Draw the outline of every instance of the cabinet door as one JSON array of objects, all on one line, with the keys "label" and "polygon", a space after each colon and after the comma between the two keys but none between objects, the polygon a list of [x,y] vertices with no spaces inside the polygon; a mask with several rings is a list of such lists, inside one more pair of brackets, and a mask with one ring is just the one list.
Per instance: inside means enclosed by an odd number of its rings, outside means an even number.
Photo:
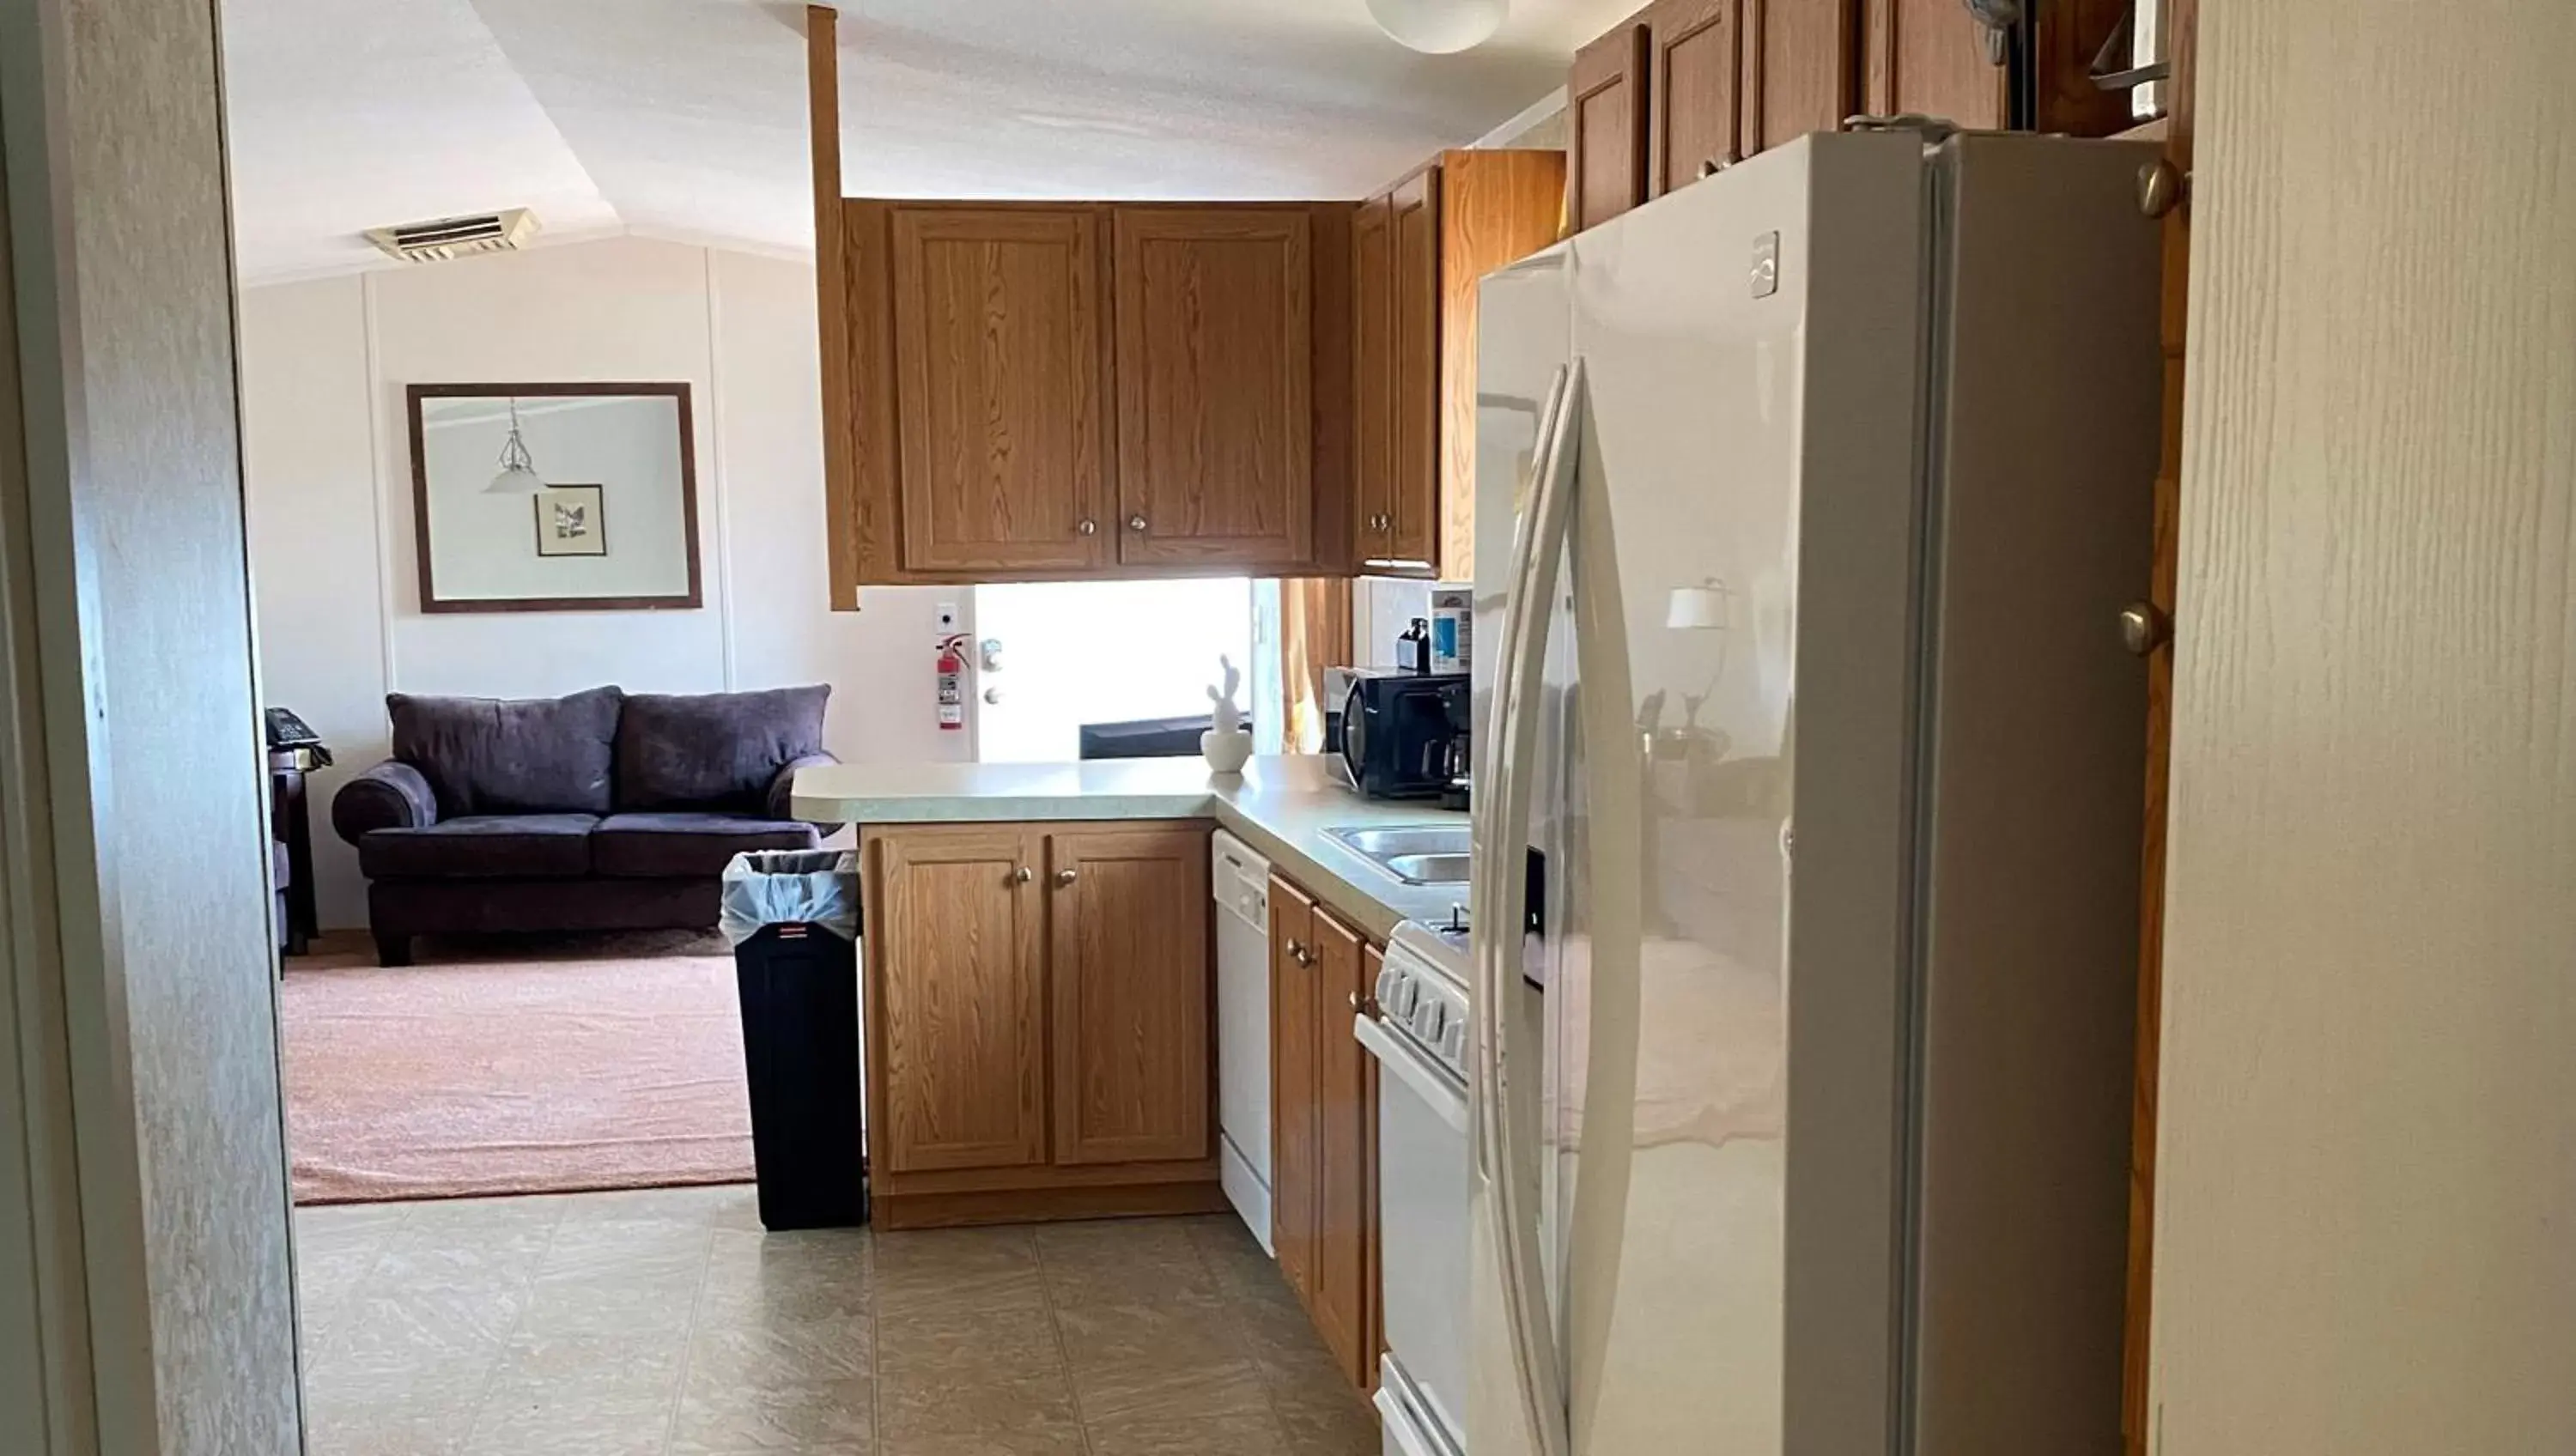
[{"label": "cabinet door", "polygon": [[1387,555],[1398,477],[1396,434],[1397,397],[1396,344],[1397,273],[1391,199],[1383,195],[1358,205],[1353,220],[1354,370],[1354,535],[1357,557],[1372,564]]},{"label": "cabinet door", "polygon": [[1032,868],[1039,846],[1015,827],[889,829],[873,836],[876,876],[867,945],[876,1070],[871,1079],[883,1161],[889,1172],[1032,1166],[1047,1161],[1045,1017],[1039,901]]},{"label": "cabinet door", "polygon": [[1370,1249],[1376,1224],[1373,1170],[1375,1062],[1353,1035],[1353,1018],[1371,990],[1362,936],[1323,910],[1314,913],[1314,964],[1310,970],[1316,1026],[1316,1254],[1307,1304],[1313,1323],[1347,1376],[1361,1388],[1370,1385],[1376,1354],[1371,1337]]},{"label": "cabinet door", "polygon": [[1736,19],[1737,0],[1656,0],[1644,14],[1651,48],[1650,84],[1649,195],[1662,196],[1740,158],[1738,130],[1739,30]]},{"label": "cabinet door", "polygon": [[1211,1155],[1211,1003],[1209,841],[1204,827],[1184,825],[1053,832],[1047,847],[1053,1012],[1055,1161],[1060,1165],[1202,1159]]},{"label": "cabinet door", "polygon": [[1395,470],[1382,546],[1384,563],[1403,569],[1428,572],[1434,566],[1440,477],[1439,413],[1441,380],[1441,171],[1434,165],[1401,182],[1391,195],[1394,273]]},{"label": "cabinet door", "polygon": [[1269,884],[1269,912],[1272,958],[1273,1245],[1284,1279],[1302,1298],[1310,1298],[1317,1251],[1317,1161],[1314,909],[1312,900],[1290,882],[1274,877]]},{"label": "cabinet door", "polygon": [[1740,0],[1738,16],[1740,155],[1749,156],[1811,132],[1837,130],[1845,118],[1862,109],[1855,89],[1858,49],[1857,0]]},{"label": "cabinet door", "polygon": [[1119,208],[1115,220],[1120,561],[1131,564],[1295,566],[1313,555],[1312,283],[1311,222],[1305,211],[1284,208]]},{"label": "cabinet door", "polygon": [[1858,0],[1862,7],[1864,108],[1875,115],[1917,113],[1948,119],[1967,129],[1999,129],[2008,125],[2006,69],[1992,61],[1983,27],[1959,0]]},{"label": "cabinet door", "polygon": [[1568,81],[1570,204],[1576,229],[1592,227],[1637,205],[1645,199],[1646,165],[1647,43],[1644,27],[1633,20],[1623,23],[1576,52]]},{"label": "cabinet door", "polygon": [[1089,208],[915,208],[898,208],[892,220],[903,564],[916,571],[1079,569],[1108,561],[1106,354],[1098,212]]}]

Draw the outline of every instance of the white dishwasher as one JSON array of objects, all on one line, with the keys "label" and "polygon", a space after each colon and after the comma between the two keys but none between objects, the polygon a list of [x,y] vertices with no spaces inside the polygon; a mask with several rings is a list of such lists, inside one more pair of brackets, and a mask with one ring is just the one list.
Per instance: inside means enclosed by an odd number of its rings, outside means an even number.
[{"label": "white dishwasher", "polygon": [[1271,1196],[1270,952],[1267,913],[1269,862],[1222,829],[1213,833],[1211,886],[1216,906],[1219,1108],[1221,1172],[1223,1190],[1266,1252],[1272,1251]]}]

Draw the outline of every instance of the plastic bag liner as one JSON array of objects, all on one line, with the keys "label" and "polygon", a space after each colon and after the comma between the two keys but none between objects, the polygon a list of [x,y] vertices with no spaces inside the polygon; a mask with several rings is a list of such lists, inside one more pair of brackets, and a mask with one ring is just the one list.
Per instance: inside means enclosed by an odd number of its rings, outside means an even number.
[{"label": "plastic bag liner", "polygon": [[721,877],[719,929],[729,944],[738,947],[766,925],[802,923],[820,926],[845,940],[855,940],[860,933],[861,913],[857,854],[852,851],[820,850],[745,851],[734,855]]}]

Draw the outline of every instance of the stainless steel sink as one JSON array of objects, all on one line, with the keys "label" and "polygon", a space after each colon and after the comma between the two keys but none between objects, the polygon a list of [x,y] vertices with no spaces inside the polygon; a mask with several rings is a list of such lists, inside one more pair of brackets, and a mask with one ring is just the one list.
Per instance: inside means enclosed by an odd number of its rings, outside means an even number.
[{"label": "stainless steel sink", "polygon": [[1329,828],[1323,833],[1399,881],[1412,885],[1461,884],[1468,880],[1470,867],[1470,828],[1463,824],[1405,825]]}]

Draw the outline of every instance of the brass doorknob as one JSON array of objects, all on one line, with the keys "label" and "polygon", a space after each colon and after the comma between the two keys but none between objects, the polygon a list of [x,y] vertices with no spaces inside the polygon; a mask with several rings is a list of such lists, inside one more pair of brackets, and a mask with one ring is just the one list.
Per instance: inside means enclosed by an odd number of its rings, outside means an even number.
[{"label": "brass doorknob", "polygon": [[1077,875],[1075,870],[1069,868],[1056,871],[1053,878],[1056,885],[1060,887],[1068,887],[1076,883]]},{"label": "brass doorknob", "polygon": [[1146,530],[1148,524],[1146,518],[1142,513],[1130,515],[1126,524],[1131,531],[1142,532]]}]

